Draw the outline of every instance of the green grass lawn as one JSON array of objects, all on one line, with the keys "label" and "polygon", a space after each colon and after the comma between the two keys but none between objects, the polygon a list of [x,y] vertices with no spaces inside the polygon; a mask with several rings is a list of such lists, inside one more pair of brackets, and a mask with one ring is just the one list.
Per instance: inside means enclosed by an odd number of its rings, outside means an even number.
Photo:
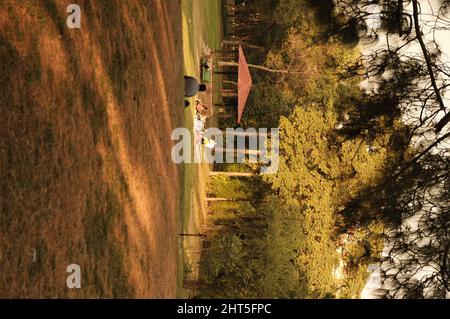
[{"label": "green grass lawn", "polygon": [[[200,73],[199,62],[201,55],[202,43],[206,44],[210,49],[216,49],[220,47],[220,43],[222,36],[222,25],[221,0],[182,0],[183,51],[184,55],[184,68],[185,74],[199,78]],[[200,191],[197,178],[201,174],[200,170],[207,170],[208,168],[203,165],[195,164],[184,164],[183,169],[181,210],[182,208],[182,213],[179,223],[180,229],[184,232],[192,232],[196,230],[192,228],[192,218],[196,218],[201,213],[200,208],[205,195]],[[178,279],[179,277],[178,294],[179,297],[186,297],[182,287],[184,277],[189,264],[186,258],[186,252],[182,241],[179,246]],[[184,110],[184,127],[192,130],[195,113],[194,107],[189,107]],[[194,98],[189,98],[191,105],[194,105]]]}]

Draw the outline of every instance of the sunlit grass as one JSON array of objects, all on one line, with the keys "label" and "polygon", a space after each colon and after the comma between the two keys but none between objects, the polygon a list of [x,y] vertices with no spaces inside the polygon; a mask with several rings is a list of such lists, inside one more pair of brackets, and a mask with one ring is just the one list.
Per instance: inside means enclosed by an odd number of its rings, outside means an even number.
[{"label": "sunlit grass", "polygon": [[[194,0],[182,0],[182,7],[183,48],[184,60],[184,71],[185,75],[194,76],[198,78],[200,75],[199,62],[201,51],[201,45],[204,43],[211,48],[218,48],[221,35],[221,0],[215,0],[204,1]],[[183,168],[182,191],[183,191],[181,204],[182,210],[180,225],[181,232],[189,232],[190,222],[201,214],[201,205],[204,197],[201,193],[198,178],[206,167],[198,164],[184,164]],[[190,264],[190,261],[185,259],[186,253],[182,245],[180,245],[180,257],[178,263],[178,296],[184,298],[182,286],[184,275],[185,277],[184,265]],[[184,127],[188,128],[192,132],[194,123],[195,109],[193,106],[196,98],[185,98],[192,106],[184,109]],[[193,136],[191,145],[194,146]]]}]

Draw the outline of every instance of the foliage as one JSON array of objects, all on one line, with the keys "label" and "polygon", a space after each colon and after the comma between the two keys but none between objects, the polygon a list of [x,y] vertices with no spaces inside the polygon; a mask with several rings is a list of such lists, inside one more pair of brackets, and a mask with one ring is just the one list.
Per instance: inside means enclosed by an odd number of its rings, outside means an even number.
[{"label": "foliage", "polygon": [[[201,292],[202,296],[252,297],[353,298],[358,296],[368,276],[367,265],[379,261],[384,244],[386,225],[401,220],[399,201],[405,193],[410,192],[417,181],[405,180],[403,184],[387,184],[391,175],[395,175],[399,167],[412,158],[415,150],[408,146],[412,131],[402,120],[402,100],[409,97],[415,79],[427,75],[414,63],[401,63],[398,76],[380,79],[377,92],[365,92],[360,87],[362,68],[349,68],[355,62],[358,66],[360,54],[351,41],[346,41],[341,37],[323,37],[341,17],[318,18],[319,7],[333,8],[327,0],[314,3],[307,1],[273,1],[272,20],[265,15],[267,23],[275,23],[276,45],[273,38],[264,38],[266,51],[251,55],[251,59],[258,59],[270,68],[289,70],[281,74],[253,74],[255,84],[244,114],[242,126],[280,127],[280,163],[278,173],[261,178],[243,179],[220,178],[213,181],[210,186],[211,194],[248,201],[220,203],[211,206],[211,223],[220,227],[208,241],[203,268],[207,285]],[[234,250],[229,245],[239,242],[239,253],[237,258],[226,255]],[[336,270],[342,266],[343,276],[336,276]],[[342,245],[341,236],[347,236],[347,240]],[[436,280],[448,276],[442,272]],[[384,62],[383,56],[377,56],[378,61]],[[243,169],[227,167],[233,171]],[[384,218],[389,213],[392,220]]]},{"label": "foliage", "polygon": [[[280,153],[281,157],[279,170],[277,174],[268,176],[267,181],[271,183],[274,190],[280,199],[299,208],[304,219],[301,226],[304,236],[300,247],[298,260],[300,267],[304,267],[309,289],[313,295],[322,296],[333,293],[336,288],[333,280],[330,276],[336,264],[331,256],[335,255],[334,238],[336,234],[335,224],[336,218],[335,214],[344,203],[359,195],[360,190],[375,184],[380,177],[383,165],[387,159],[387,150],[379,145],[376,153],[368,153],[365,140],[342,140],[335,130],[336,118],[330,110],[324,110],[316,106],[311,106],[307,108],[297,108],[291,116],[280,120],[281,140]],[[375,255],[380,251],[374,251]]]}]

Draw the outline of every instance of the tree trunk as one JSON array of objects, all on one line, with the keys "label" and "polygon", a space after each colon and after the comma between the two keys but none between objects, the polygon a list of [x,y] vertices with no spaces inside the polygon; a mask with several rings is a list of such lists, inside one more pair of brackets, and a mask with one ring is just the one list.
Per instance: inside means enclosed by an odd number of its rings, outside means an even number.
[{"label": "tree trunk", "polygon": [[221,42],[225,45],[237,45],[235,46],[241,45],[243,47],[252,48],[256,49],[263,50],[264,48],[260,46],[248,44],[238,40],[224,40]]},{"label": "tree trunk", "polygon": [[[441,109],[445,111],[446,109],[439,90],[437,86],[436,79],[434,74],[433,65],[427,48],[425,44],[423,39],[419,22],[420,17],[419,16],[419,6],[417,0],[412,0],[414,25],[416,36],[421,48],[422,52],[424,56],[427,68],[433,89],[435,93],[437,100]],[[436,133],[439,133],[443,128],[450,120],[450,113],[447,113],[438,123],[435,128]]]},{"label": "tree trunk", "polygon": [[238,154],[255,155],[259,155],[261,154],[261,150],[240,149],[215,147],[215,151],[218,152],[234,153]]},{"label": "tree trunk", "polygon": [[251,200],[247,199],[240,199],[222,198],[217,198],[207,197],[206,200],[208,202],[248,202]]},{"label": "tree trunk", "polygon": [[215,171],[211,171],[209,174],[209,176],[218,176],[237,177],[247,177],[256,176],[258,175],[254,173],[236,172],[225,172]]},{"label": "tree trunk", "polygon": [[[257,69],[268,72],[275,73],[281,73],[285,74],[289,73],[289,70],[283,70],[271,69],[267,67],[259,65],[249,64],[248,63],[248,67]],[[240,63],[234,62],[219,61],[219,66],[226,67],[238,67]]]}]

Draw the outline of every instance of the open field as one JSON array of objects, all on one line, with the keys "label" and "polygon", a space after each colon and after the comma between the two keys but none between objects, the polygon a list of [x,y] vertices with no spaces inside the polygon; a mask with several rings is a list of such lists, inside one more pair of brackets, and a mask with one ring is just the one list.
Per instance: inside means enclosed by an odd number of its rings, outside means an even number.
[{"label": "open field", "polygon": [[[222,33],[221,0],[204,1],[200,0],[182,0],[182,7],[184,67],[185,74],[200,77],[200,67],[199,63],[203,53],[204,48],[219,49]],[[207,189],[207,179],[210,168],[208,164],[185,164],[184,169],[182,209],[184,213],[182,218],[180,227],[185,234],[197,234],[202,231],[202,227],[207,217],[207,209],[205,200]],[[185,271],[179,274],[180,281],[194,281],[198,276],[199,269],[198,264],[201,256],[202,244],[200,237],[183,237],[181,245],[180,269]],[[193,107],[185,108],[184,121],[184,127],[192,129],[195,111]],[[180,297],[188,297],[196,293],[189,289],[181,289],[179,293]],[[209,122],[209,125],[214,125],[215,121],[213,117]],[[191,105],[194,105],[194,98],[190,98]],[[220,85],[216,79],[214,85]],[[198,96],[203,99],[202,94]]]},{"label": "open field", "polygon": [[[71,30],[66,27],[66,8],[71,1],[0,0],[0,270],[0,297],[175,297],[177,292],[177,215],[180,211],[181,171],[170,159],[171,145],[170,134],[173,128],[183,126],[182,91],[172,89],[182,87],[183,61],[181,4],[177,1],[152,0],[148,1],[77,1],[82,10],[82,28]],[[82,272],[82,289],[66,289],[66,267],[71,263],[80,264]]]}]

